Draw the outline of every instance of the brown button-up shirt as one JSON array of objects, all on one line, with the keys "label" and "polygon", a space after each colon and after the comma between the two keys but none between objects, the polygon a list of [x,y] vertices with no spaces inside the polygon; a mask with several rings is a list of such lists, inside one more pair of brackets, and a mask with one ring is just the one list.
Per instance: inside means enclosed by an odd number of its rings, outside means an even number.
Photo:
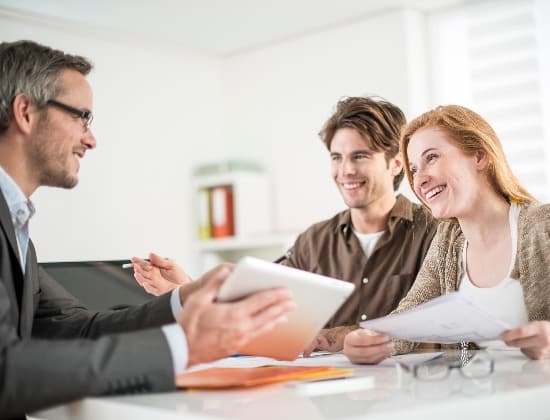
[{"label": "brown button-up shirt", "polygon": [[411,287],[421,266],[435,232],[437,224],[429,212],[421,206],[413,203],[400,194],[389,216],[387,229],[379,239],[371,255],[368,259],[352,229],[351,215],[349,210],[339,213],[330,219],[313,225],[299,236],[281,264],[347,281],[355,284],[354,292],[324,327],[329,328],[345,325],[356,325],[362,321],[386,315],[396,308]]}]

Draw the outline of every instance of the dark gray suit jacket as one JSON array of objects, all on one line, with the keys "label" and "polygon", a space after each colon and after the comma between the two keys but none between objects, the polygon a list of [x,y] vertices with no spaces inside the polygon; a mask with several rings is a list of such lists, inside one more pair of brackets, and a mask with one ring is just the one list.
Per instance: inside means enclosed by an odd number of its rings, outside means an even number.
[{"label": "dark gray suit jacket", "polygon": [[0,418],[20,417],[28,412],[91,395],[98,395],[172,390],[175,386],[171,355],[166,339],[159,326],[173,321],[168,294],[141,306],[104,313],[90,312],[38,266],[33,243],[29,242],[25,275],[20,266],[15,232],[4,196],[0,193]]}]

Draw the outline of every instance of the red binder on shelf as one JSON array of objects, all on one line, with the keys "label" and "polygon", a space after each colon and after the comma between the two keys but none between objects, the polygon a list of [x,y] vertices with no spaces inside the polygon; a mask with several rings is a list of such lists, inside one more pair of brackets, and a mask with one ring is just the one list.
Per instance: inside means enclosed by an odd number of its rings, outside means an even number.
[{"label": "red binder on shelf", "polygon": [[213,238],[219,238],[231,236],[235,235],[234,222],[233,199],[233,190],[231,186],[218,186],[212,188],[210,192],[212,235]]}]

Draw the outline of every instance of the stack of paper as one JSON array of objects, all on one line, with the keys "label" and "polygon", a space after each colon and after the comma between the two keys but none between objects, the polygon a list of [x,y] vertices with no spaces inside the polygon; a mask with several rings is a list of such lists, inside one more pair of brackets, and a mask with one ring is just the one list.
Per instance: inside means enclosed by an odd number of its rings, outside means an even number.
[{"label": "stack of paper", "polygon": [[498,339],[499,335],[510,328],[508,324],[496,318],[476,305],[461,294],[457,292],[441,296],[408,311],[390,315],[360,323],[360,327],[386,334],[392,337],[417,342],[449,344],[463,342],[477,342]]}]

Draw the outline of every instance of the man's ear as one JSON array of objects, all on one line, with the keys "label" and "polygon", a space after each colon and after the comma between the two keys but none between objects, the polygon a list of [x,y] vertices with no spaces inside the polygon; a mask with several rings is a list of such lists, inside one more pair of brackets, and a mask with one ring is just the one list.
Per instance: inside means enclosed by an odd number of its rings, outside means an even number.
[{"label": "man's ear", "polygon": [[476,168],[481,171],[485,170],[489,163],[488,153],[484,150],[477,150],[475,153]]},{"label": "man's ear", "polygon": [[390,169],[393,176],[396,176],[402,171],[403,167],[403,160],[402,155],[400,152],[390,160]]},{"label": "man's ear", "polygon": [[25,134],[29,134],[31,130],[33,122],[33,119],[37,117],[33,112],[35,108],[33,103],[29,96],[25,94],[20,94],[15,97],[13,104],[13,117],[19,131]]}]

